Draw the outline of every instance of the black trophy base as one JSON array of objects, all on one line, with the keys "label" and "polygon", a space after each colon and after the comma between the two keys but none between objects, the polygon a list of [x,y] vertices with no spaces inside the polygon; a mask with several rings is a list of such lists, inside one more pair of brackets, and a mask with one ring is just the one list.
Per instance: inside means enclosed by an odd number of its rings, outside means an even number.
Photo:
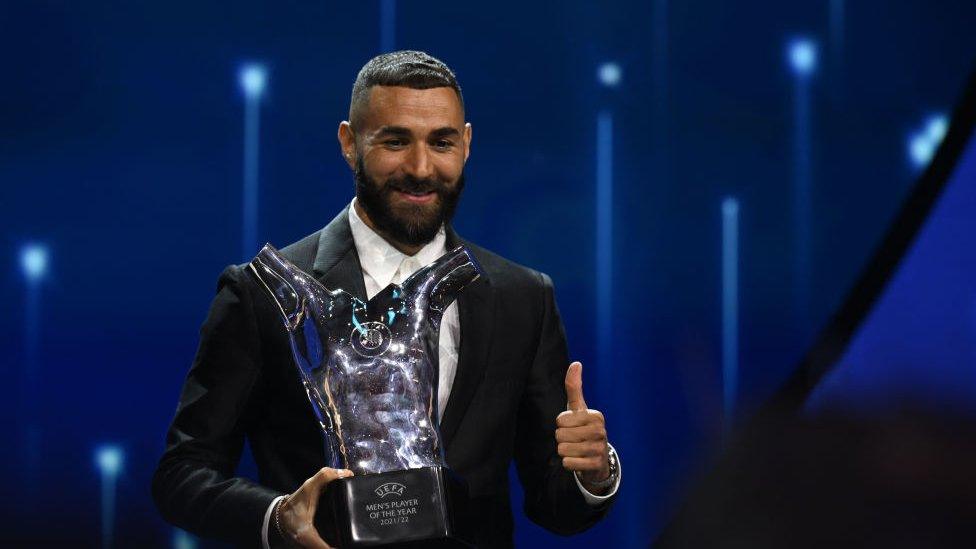
[{"label": "black trophy base", "polygon": [[430,467],[350,477],[330,482],[320,501],[314,525],[328,542],[343,549],[374,547],[412,548],[416,547],[447,548],[474,547],[470,542],[470,523],[467,490],[463,482],[445,467]]}]

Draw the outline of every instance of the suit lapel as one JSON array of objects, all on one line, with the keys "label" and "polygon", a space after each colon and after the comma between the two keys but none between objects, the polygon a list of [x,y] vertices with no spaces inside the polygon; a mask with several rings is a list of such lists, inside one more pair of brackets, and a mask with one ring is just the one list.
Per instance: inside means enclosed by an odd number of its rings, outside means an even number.
[{"label": "suit lapel", "polygon": [[313,265],[313,273],[317,280],[329,290],[341,289],[365,301],[366,297],[365,285],[359,259],[348,222],[348,207],[341,211],[321,232],[315,259]]},{"label": "suit lapel", "polygon": [[[487,365],[490,347],[495,308],[494,290],[486,275],[463,290],[458,300],[460,328],[460,343],[459,358],[455,378],[440,427],[445,449],[448,448],[478,388],[483,380]],[[448,248],[450,249],[460,244],[465,244],[448,228]]]}]

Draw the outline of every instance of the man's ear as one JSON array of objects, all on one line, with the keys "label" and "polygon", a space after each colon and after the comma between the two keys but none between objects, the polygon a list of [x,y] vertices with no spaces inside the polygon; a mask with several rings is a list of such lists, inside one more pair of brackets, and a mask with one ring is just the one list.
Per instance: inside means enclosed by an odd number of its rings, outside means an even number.
[{"label": "man's ear", "polygon": [[355,170],[356,164],[356,140],[349,121],[342,121],[339,125],[337,135],[340,144],[341,152],[345,161],[349,165],[350,169]]},{"label": "man's ear", "polygon": [[464,160],[466,163],[470,153],[470,147],[472,136],[472,126],[470,123],[466,123],[464,127],[463,137],[464,153]]}]

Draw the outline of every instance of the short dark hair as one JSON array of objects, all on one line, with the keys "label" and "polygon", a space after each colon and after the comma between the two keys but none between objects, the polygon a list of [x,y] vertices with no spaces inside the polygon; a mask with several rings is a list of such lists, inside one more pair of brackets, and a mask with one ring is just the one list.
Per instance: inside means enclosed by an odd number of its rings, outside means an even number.
[{"label": "short dark hair", "polygon": [[401,86],[416,89],[428,89],[448,86],[454,90],[461,104],[462,112],[465,108],[462,93],[454,72],[444,63],[423,51],[403,50],[379,55],[367,62],[359,72],[353,87],[350,104],[349,119],[354,128],[357,124],[358,112],[368,103],[370,90],[374,86]]}]

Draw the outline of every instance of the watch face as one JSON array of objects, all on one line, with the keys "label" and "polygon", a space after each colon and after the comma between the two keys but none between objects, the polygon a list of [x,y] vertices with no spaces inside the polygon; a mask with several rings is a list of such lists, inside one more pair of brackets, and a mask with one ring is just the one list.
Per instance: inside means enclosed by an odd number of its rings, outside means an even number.
[{"label": "watch face", "polygon": [[608,456],[610,472],[610,479],[614,479],[616,477],[618,470],[618,462],[616,452],[611,446],[608,451]]}]

